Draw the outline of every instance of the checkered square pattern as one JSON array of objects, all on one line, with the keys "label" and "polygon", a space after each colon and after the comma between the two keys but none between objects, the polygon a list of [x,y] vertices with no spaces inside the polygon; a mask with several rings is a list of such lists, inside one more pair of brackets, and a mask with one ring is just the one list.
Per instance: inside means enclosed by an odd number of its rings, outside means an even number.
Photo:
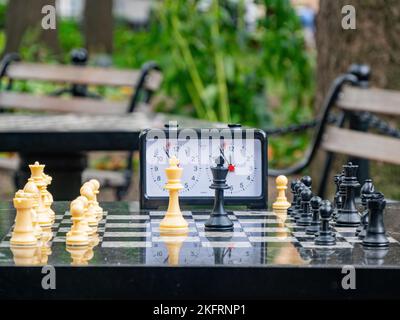
[{"label": "checkered square pattern", "polygon": [[[342,228],[331,226],[336,235],[336,245],[328,247],[315,245],[314,236],[306,234],[305,227],[298,226],[292,218],[288,216],[285,223],[272,212],[268,211],[235,211],[229,212],[229,218],[235,223],[233,232],[219,231],[205,231],[204,224],[209,216],[209,212],[201,211],[184,211],[183,215],[189,224],[189,230],[184,242],[190,242],[202,247],[213,248],[246,248],[262,246],[269,243],[283,243],[292,244],[298,248],[312,249],[325,248],[340,249],[353,248],[354,244],[362,241],[355,234],[356,228]],[[163,241],[163,237],[160,235],[159,224],[164,216],[165,211],[131,212],[113,212],[105,213],[97,228],[101,247],[106,248],[150,248]],[[72,222],[70,214],[67,210],[63,215],[57,215],[53,228],[53,243],[65,243],[66,233],[70,230]],[[10,231],[0,242],[0,247],[9,247],[12,227]],[[393,237],[388,237],[391,243],[397,242]]]}]

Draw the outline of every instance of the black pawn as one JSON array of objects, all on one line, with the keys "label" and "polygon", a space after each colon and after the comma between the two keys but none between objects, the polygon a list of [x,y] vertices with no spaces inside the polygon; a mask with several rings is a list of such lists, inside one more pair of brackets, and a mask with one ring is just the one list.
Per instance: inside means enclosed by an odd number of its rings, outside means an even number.
[{"label": "black pawn", "polygon": [[353,165],[350,161],[348,164],[343,166],[345,173],[344,181],[341,183],[341,187],[345,188],[346,192],[343,204],[341,208],[338,212],[336,219],[336,225],[343,227],[357,227],[360,223],[360,216],[356,207],[355,200],[355,193],[357,189],[360,185],[357,180],[357,173],[358,165]]},{"label": "black pawn", "polygon": [[293,203],[291,212],[291,216],[294,218],[296,217],[299,209],[298,202],[298,195],[299,189],[302,184],[299,179],[298,182],[295,183],[294,188]]},{"label": "black pawn", "polygon": [[224,190],[230,188],[226,183],[226,179],[228,172],[228,168],[224,167],[224,160],[222,156],[217,158],[215,167],[211,167],[213,178],[213,182],[210,188],[215,190],[214,206],[209,219],[205,223],[205,230],[233,230],[233,222],[229,218],[227,213],[224,207]]},{"label": "black pawn", "polygon": [[367,203],[369,211],[369,222],[366,233],[362,243],[366,247],[381,248],[385,248],[389,246],[389,241],[386,235],[385,227],[384,226],[383,215],[386,204],[383,194],[379,192],[377,192],[370,196]]},{"label": "black pawn", "polygon": [[361,222],[359,228],[358,226],[356,230],[356,234],[361,239],[365,237],[367,227],[368,223],[368,209],[367,202],[370,195],[374,194],[375,190],[374,186],[371,179],[367,179],[363,185],[360,190],[361,194],[361,201],[363,208],[363,210],[361,214]]},{"label": "black pawn", "polygon": [[319,196],[315,196],[311,198],[310,203],[312,210],[312,219],[311,223],[306,229],[306,234],[310,235],[314,235],[319,231],[320,227],[319,210],[322,200]]},{"label": "black pawn", "polygon": [[291,181],[290,190],[292,194],[292,202],[290,207],[288,208],[287,213],[289,216],[293,214],[292,213],[294,209],[296,202],[296,193],[295,188],[296,184],[300,182],[300,180],[296,179]]},{"label": "black pawn", "polygon": [[333,204],[334,210],[333,217],[335,217],[339,208],[341,203],[340,202],[340,194],[339,190],[340,184],[340,174],[336,174],[335,176],[334,174],[334,182],[336,186],[336,190],[334,198],[334,202]]},{"label": "black pawn", "polygon": [[309,176],[303,176],[301,179],[301,181],[307,188],[311,190],[312,184],[312,178]]},{"label": "black pawn", "polygon": [[297,200],[295,209],[293,217],[295,220],[296,221],[300,219],[303,209],[302,211],[301,200],[301,194],[304,190],[308,189],[307,188],[304,184],[300,182],[299,186],[297,189]]},{"label": "black pawn", "polygon": [[344,202],[346,195],[346,188],[343,184],[345,176],[344,171],[343,169],[342,171],[338,178],[338,194],[336,206],[336,210],[334,210],[333,217],[335,221],[340,212],[344,203]]},{"label": "black pawn", "polygon": [[332,246],[336,244],[336,241],[335,234],[331,231],[329,223],[330,220],[333,212],[333,208],[329,200],[326,200],[322,201],[322,202],[319,210],[321,222],[320,230],[317,234],[317,235],[315,239],[315,243],[316,245],[327,246]]},{"label": "black pawn", "polygon": [[300,226],[308,226],[311,224],[312,218],[312,214],[310,210],[310,201],[312,197],[312,193],[311,190],[306,187],[301,193],[301,208],[302,210],[301,215],[297,223]]}]

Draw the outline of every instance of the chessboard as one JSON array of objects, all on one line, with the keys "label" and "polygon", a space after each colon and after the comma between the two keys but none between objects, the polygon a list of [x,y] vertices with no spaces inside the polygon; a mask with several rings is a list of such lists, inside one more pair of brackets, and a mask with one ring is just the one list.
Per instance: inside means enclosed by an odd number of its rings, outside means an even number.
[{"label": "chessboard", "polygon": [[[166,236],[159,232],[159,224],[166,211],[144,211],[139,209],[138,203],[124,202],[101,203],[105,213],[98,229],[99,241],[94,247],[72,250],[66,244],[66,233],[71,229],[71,216],[69,212],[69,203],[55,201],[56,220],[53,226],[53,237],[48,248],[40,253],[20,249],[14,250],[9,243],[15,211],[11,206],[0,208],[0,269],[4,271],[0,275],[3,296],[22,297],[64,297],[133,298],[154,297],[155,291],[161,297],[214,297],[218,296],[253,297],[292,297],[296,298],[329,297],[339,298],[353,293],[340,287],[343,266],[354,266],[357,270],[357,296],[392,297],[397,296],[400,279],[400,246],[395,229],[388,231],[390,243],[387,249],[366,249],[355,236],[355,228],[339,228],[331,225],[336,235],[336,245],[330,247],[314,245],[313,237],[305,234],[304,227],[297,225],[289,216],[284,223],[280,217],[267,210],[227,210],[234,224],[234,231],[205,231],[204,224],[210,213],[205,210],[182,211],[189,224],[188,233],[184,236]],[[40,285],[43,275],[39,266],[53,266],[57,273],[57,290],[50,292],[42,289]],[[388,207],[386,218],[389,226],[396,224],[392,218],[397,218],[400,206],[396,204]]]},{"label": "chessboard", "polygon": [[[183,215],[189,224],[189,231],[183,242],[206,248],[245,248],[256,247],[270,243],[281,244],[291,244],[296,248],[319,249],[317,248],[340,249],[353,248],[355,244],[362,242],[355,236],[356,228],[330,226],[336,235],[336,244],[332,246],[319,246],[314,243],[314,236],[305,234],[305,227],[297,225],[289,215],[284,222],[273,211],[249,210],[229,211],[229,218],[235,223],[233,232],[221,231],[204,231],[204,222],[209,218],[209,213],[204,211],[183,211]],[[113,210],[105,213],[103,218],[99,223],[97,232],[100,240],[99,246],[103,248],[151,248],[165,241],[165,237],[160,236],[159,224],[166,211],[142,211],[134,212]],[[72,222],[70,212],[66,211],[61,215],[57,214],[53,229],[52,243],[65,243],[66,233],[70,230]],[[8,247],[13,226],[0,242],[2,248]],[[389,236],[390,243],[399,244],[397,240]]]}]

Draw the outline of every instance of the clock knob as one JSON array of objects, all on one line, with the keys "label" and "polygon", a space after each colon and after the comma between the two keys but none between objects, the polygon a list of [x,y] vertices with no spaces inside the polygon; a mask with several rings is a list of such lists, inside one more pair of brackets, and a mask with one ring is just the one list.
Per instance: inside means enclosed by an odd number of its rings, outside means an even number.
[{"label": "clock knob", "polygon": [[177,129],[179,126],[177,122],[169,122],[171,123],[164,124],[164,127],[167,129]]},{"label": "clock knob", "polygon": [[237,124],[228,124],[228,128],[233,129],[238,129],[242,127],[242,125],[240,124],[235,123]]}]

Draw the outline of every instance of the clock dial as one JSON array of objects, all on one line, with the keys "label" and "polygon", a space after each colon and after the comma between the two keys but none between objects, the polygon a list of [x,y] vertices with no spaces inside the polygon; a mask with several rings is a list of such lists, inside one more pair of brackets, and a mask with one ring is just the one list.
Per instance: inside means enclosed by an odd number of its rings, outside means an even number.
[{"label": "clock dial", "polygon": [[167,182],[165,174],[165,170],[169,165],[169,158],[172,156],[176,156],[180,161],[179,166],[184,168],[181,181],[183,188],[179,193],[184,194],[191,191],[199,181],[201,173],[201,169],[198,144],[197,140],[173,140],[160,139],[149,142],[147,152],[147,157],[150,157],[148,168],[149,176],[146,178],[151,180],[158,190],[154,192],[162,196],[168,195],[167,191],[164,188]]},{"label": "clock dial", "polygon": [[145,177],[141,183],[141,193],[146,195],[146,201],[156,200],[161,201],[168,198],[168,193],[165,189],[166,181],[165,169],[169,166],[169,157],[176,156],[180,162],[179,166],[183,168],[181,181],[183,188],[180,192],[180,199],[190,204],[192,199],[196,199],[196,204],[200,204],[203,200],[208,203],[215,197],[215,191],[209,187],[212,183],[211,167],[215,165],[216,158],[222,155],[226,161],[224,165],[228,167],[227,184],[231,187],[225,191],[225,197],[238,203],[237,199],[253,199],[257,202],[265,199],[265,169],[266,141],[261,132],[256,136],[248,137],[240,131],[239,138],[234,137],[229,139],[223,134],[215,136],[206,135],[202,138],[202,131],[197,131],[194,137],[184,138],[179,137],[179,132],[174,139],[160,138],[156,139],[143,136],[141,148],[141,177]]},{"label": "clock dial", "polygon": [[[235,139],[231,140],[223,141],[219,143],[213,143],[210,155],[210,166],[214,164],[216,158],[220,155],[222,155],[228,168],[227,183],[230,187],[226,192],[226,196],[232,195],[245,196],[257,196],[261,194],[261,177],[262,173],[261,168],[261,158],[260,152],[256,152],[254,151],[260,147],[255,145],[260,141],[256,140]],[[211,170],[208,170],[207,173],[210,184],[212,181],[212,177]]]}]

